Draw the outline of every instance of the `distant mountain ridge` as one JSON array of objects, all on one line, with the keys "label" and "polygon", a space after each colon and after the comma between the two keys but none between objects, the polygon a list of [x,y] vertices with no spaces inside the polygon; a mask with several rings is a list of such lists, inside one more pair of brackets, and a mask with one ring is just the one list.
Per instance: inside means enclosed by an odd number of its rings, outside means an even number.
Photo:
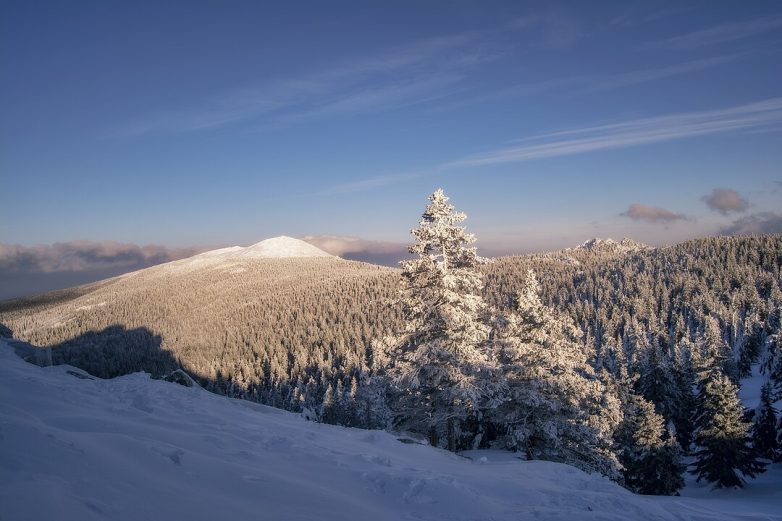
[{"label": "distant mountain ridge", "polygon": [[599,238],[593,238],[574,248],[567,250],[585,250],[595,252],[618,253],[625,253],[651,249],[653,248],[645,244],[628,238],[623,238],[620,242],[610,238],[605,239]]}]

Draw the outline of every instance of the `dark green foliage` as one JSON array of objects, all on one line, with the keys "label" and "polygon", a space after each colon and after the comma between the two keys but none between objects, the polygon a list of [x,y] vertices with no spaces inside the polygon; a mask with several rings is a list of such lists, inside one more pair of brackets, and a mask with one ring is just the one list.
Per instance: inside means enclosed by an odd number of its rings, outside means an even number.
[{"label": "dark green foliage", "polygon": [[757,322],[752,322],[749,327],[749,331],[740,344],[739,349],[738,367],[739,373],[742,378],[750,376],[751,372],[751,366],[758,361],[761,351],[762,346],[765,340],[765,331],[761,324]]},{"label": "dark green foliage", "polygon": [[765,470],[765,464],[757,459],[757,455],[750,443],[749,432],[750,424],[744,421],[744,410],[737,396],[737,389],[727,376],[718,371],[711,371],[703,377],[697,400],[695,423],[695,442],[698,449],[694,454],[695,460],[691,473],[698,476],[697,481],[704,479],[713,484],[715,488],[741,487],[745,482],[745,477],[754,477]]},{"label": "dark green foliage", "polygon": [[643,494],[666,495],[675,495],[684,485],[683,473],[686,467],[681,461],[682,453],[676,441],[665,433],[662,417],[655,412],[652,404],[639,397],[631,396],[626,406],[625,417],[616,434],[616,443],[620,462],[624,468],[622,473],[625,485],[632,491]]},{"label": "dark green foliage", "polygon": [[668,356],[663,351],[658,341],[655,339],[650,346],[644,349],[644,353],[636,371],[639,377],[636,384],[637,390],[646,400],[656,405],[657,411],[666,418],[673,419],[677,414],[677,410],[681,403],[680,389],[675,380],[672,364]]},{"label": "dark green foliage", "polygon": [[0,338],[12,338],[13,336],[13,332],[3,324],[0,324]]},{"label": "dark green foliage", "polygon": [[756,412],[752,430],[752,434],[753,444],[756,452],[760,457],[775,461],[780,455],[778,438],[776,410],[773,405],[771,395],[771,388],[769,384],[765,384],[762,389],[760,406]]}]

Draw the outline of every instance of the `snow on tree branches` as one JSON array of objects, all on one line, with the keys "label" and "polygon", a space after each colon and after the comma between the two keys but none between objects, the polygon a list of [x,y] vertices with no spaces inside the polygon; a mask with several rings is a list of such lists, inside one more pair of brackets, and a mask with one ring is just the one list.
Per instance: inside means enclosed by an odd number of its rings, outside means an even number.
[{"label": "snow on tree branches", "polygon": [[476,238],[459,225],[467,216],[456,212],[441,189],[433,193],[417,229],[411,230],[417,241],[409,249],[417,258],[403,262],[401,296],[406,322],[405,333],[399,344],[391,373],[400,392],[396,405],[398,425],[428,435],[432,444],[437,445],[441,436],[446,435],[448,450],[457,450],[457,438],[468,423],[476,424],[480,419],[479,405],[488,393],[491,369],[487,348],[488,328],[482,319],[486,306],[481,296],[482,280],[478,267],[482,260],[471,245]]}]

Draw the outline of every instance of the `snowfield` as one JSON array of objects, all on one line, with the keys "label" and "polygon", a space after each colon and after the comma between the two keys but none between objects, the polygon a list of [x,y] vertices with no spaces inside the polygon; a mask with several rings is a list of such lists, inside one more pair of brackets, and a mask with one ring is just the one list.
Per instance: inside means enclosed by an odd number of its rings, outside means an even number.
[{"label": "snowfield", "polygon": [[302,240],[284,236],[280,236],[264,240],[247,247],[234,246],[207,251],[181,260],[166,263],[132,273],[154,270],[162,270],[169,273],[180,273],[203,269],[225,269],[234,273],[246,271],[246,262],[262,259],[321,258],[340,259]]},{"label": "snowfield", "polygon": [[424,446],[399,442],[393,434],[316,424],[287,412],[150,378],[140,373],[110,380],[88,379],[83,371],[66,366],[40,368],[20,360],[6,342],[0,339],[0,520],[137,520],[141,519],[194,520],[237,519],[268,520],[524,520],[529,519],[588,520],[782,520],[782,495],[779,484],[779,465],[743,490],[710,492],[706,486],[684,491],[700,497],[648,497],[635,495],[599,476],[589,475],[564,464],[519,461],[510,453],[483,451],[468,453],[469,458]]},{"label": "snowfield", "polygon": [[257,258],[281,258],[304,257],[333,257],[333,256],[302,240],[284,236],[280,236],[264,240],[247,247],[234,246],[205,252],[189,258],[191,259],[218,258],[222,260]]}]

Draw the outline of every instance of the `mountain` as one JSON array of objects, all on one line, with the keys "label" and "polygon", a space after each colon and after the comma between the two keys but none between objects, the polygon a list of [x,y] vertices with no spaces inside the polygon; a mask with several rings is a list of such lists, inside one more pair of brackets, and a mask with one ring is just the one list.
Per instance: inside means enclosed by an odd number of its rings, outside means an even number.
[{"label": "mountain", "polygon": [[396,270],[370,264],[340,259],[298,239],[278,236],[245,248],[233,247],[216,250],[87,285],[30,298],[0,303],[0,319],[17,337],[37,345],[53,347],[54,362],[79,366],[101,377],[112,377],[143,369],[156,375],[183,366],[208,389],[297,410],[305,405],[299,398],[314,381],[343,379],[348,389],[352,378],[368,373],[372,360],[367,348],[374,339],[390,333],[400,324],[401,314],[386,302],[395,296]]},{"label": "mountain", "polygon": [[469,452],[461,456],[417,444],[403,444],[392,434],[311,423],[295,414],[162,381],[152,380],[143,372],[103,381],[68,366],[38,367],[19,360],[4,340],[0,340],[0,435],[0,500],[4,518],[20,521],[47,519],[188,519],[193,521],[219,519],[354,520],[512,520],[525,519],[744,520],[779,519],[778,485],[769,474],[759,478],[756,488],[703,498],[637,496],[606,479],[559,463],[518,460],[512,453],[491,451]]},{"label": "mountain", "polygon": [[302,240],[284,236],[264,240],[248,247],[234,246],[204,252],[191,257],[153,267],[174,272],[178,271],[204,269],[233,269],[237,272],[244,271],[247,267],[245,261],[268,259],[308,259],[325,258],[336,260],[341,260]]},{"label": "mountain", "polygon": [[617,241],[610,238],[606,239],[596,238],[592,238],[573,249],[578,250],[583,250],[592,252],[611,253],[623,253],[634,252],[649,249],[652,247],[628,238]]},{"label": "mountain", "polygon": [[267,239],[247,247],[234,246],[205,252],[185,260],[212,258],[228,261],[238,259],[261,258],[297,258],[334,257],[315,246],[302,240],[284,236]]},{"label": "mountain", "polygon": [[[342,423],[355,426],[380,426],[383,412],[370,396],[351,396],[352,385],[372,377],[382,359],[382,338],[404,327],[401,311],[395,303],[399,270],[331,257],[241,257],[244,248],[235,247],[216,251],[72,289],[0,303],[0,320],[20,339],[51,348],[53,361],[78,366],[104,378],[140,370],[163,374],[181,365],[209,390],[294,411],[318,410],[329,385],[336,393],[355,401]],[[486,301],[501,310],[513,305],[513,296],[522,289],[528,268],[538,273],[543,303],[570,317],[583,333],[583,342],[596,366],[615,367],[617,355],[625,358],[632,376],[655,345],[663,349],[668,363],[676,367],[686,351],[711,327],[729,352],[736,378],[747,374],[748,368],[764,356],[763,347],[778,333],[782,307],[779,274],[782,269],[782,236],[704,238],[664,248],[641,248],[632,253],[597,253],[591,248],[576,248],[563,252],[499,258],[484,267]],[[661,400],[649,394],[648,398],[667,411]]]}]

